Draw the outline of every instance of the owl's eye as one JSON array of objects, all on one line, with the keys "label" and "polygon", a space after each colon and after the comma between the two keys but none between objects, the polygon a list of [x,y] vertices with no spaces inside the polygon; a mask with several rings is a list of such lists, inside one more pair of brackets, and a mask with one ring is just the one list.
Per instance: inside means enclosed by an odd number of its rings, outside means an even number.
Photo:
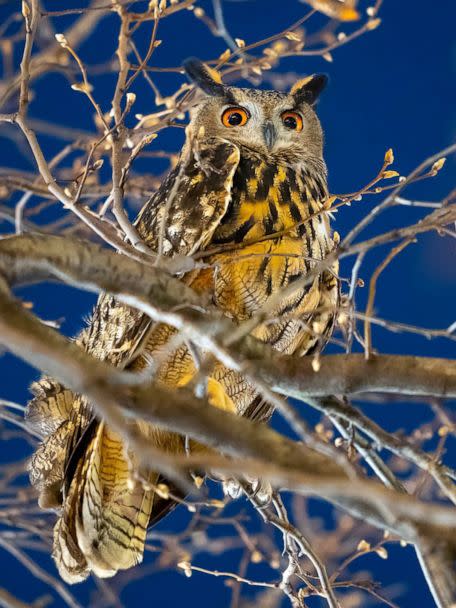
[{"label": "owl's eye", "polygon": [[231,107],[226,109],[223,113],[221,118],[223,125],[227,127],[244,126],[248,120],[250,116],[247,110],[241,107]]},{"label": "owl's eye", "polygon": [[303,120],[300,114],[296,112],[291,111],[287,111],[282,113],[281,118],[284,126],[291,130],[296,130],[294,131],[300,132],[303,127]]}]

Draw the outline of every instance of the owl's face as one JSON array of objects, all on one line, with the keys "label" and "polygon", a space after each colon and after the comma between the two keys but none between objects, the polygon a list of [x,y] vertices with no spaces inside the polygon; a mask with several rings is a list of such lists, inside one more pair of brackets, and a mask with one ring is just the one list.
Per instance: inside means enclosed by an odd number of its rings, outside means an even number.
[{"label": "owl's face", "polygon": [[275,91],[266,91],[225,86],[214,77],[214,72],[196,60],[189,60],[185,66],[192,80],[206,93],[192,110],[190,129],[193,137],[221,137],[239,146],[242,154],[256,154],[279,162],[300,163],[310,159],[321,160],[323,138],[320,123],[312,106],[326,82],[325,76],[314,76],[298,82],[288,94]]}]

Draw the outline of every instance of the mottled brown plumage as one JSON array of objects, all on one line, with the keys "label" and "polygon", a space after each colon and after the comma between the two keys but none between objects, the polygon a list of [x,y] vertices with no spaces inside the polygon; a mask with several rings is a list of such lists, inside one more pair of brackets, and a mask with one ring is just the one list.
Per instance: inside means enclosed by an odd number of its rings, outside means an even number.
[{"label": "mottled brown plumage", "polygon": [[[194,59],[186,63],[187,72],[203,92],[192,110],[180,161],[155,195],[146,203],[136,222],[138,231],[150,248],[166,256],[204,254],[207,267],[184,275],[181,279],[200,293],[209,295],[217,307],[236,322],[248,319],[294,281],[306,275],[334,248],[324,203],[327,198],[326,172],[322,154],[322,131],[312,106],[325,83],[323,76],[310,77],[296,84],[289,94],[223,86],[218,76]],[[58,508],[53,554],[60,573],[67,582],[79,582],[92,572],[103,578],[141,562],[147,526],[164,515],[174,504],[149,488],[160,481],[156,472],[141,472],[147,483],[140,483],[133,474],[137,466],[134,454],[105,423],[94,418],[90,404],[51,379],[44,378],[33,386],[35,397],[28,406],[28,421],[41,431],[45,439],[30,462],[31,481],[40,491],[40,506]],[[116,366],[146,373],[159,360],[154,380],[175,389],[192,381],[197,370],[194,355],[169,326],[153,323],[143,314],[121,304],[108,294],[100,298],[88,327],[77,340],[91,354]],[[271,320],[258,326],[252,334],[281,353],[304,355],[322,347],[332,329],[339,293],[335,266],[274,305],[268,314]],[[242,375],[215,362],[210,370],[206,388],[210,404],[256,419],[267,419],[272,410]],[[138,425],[154,446],[176,453],[185,451],[183,438],[139,421]]]}]

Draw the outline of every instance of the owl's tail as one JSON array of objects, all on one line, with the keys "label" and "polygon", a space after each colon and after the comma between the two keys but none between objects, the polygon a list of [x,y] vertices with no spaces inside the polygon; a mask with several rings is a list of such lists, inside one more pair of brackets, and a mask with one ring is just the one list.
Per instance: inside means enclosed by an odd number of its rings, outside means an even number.
[{"label": "owl's tail", "polygon": [[[146,532],[152,509],[157,520],[170,506],[152,490],[144,488],[141,482],[133,479],[132,471],[136,469],[120,437],[103,423],[95,419],[87,403],[50,378],[43,378],[31,388],[36,396],[28,405],[26,416],[28,424],[44,438],[31,460],[29,466],[31,482],[39,492],[39,501],[42,508],[60,508],[60,515],[54,529],[54,558],[62,578],[69,583],[82,582],[92,571],[99,577],[113,576],[118,570],[126,569],[142,562]],[[149,473],[146,481],[152,484],[157,482],[157,474]]]},{"label": "owl's tail", "polygon": [[[46,508],[59,508],[60,512],[54,531],[53,556],[61,577],[70,584],[81,582],[92,573],[101,578],[110,577],[120,570],[131,568],[142,561],[148,525],[152,525],[163,517],[177,502],[173,499],[182,492],[176,487],[170,487],[172,497],[154,490],[161,480],[159,473],[147,472],[140,481],[135,474],[139,468],[121,437],[103,422],[94,418],[89,404],[82,397],[77,397],[53,380],[44,379],[34,387],[35,399],[30,402],[27,413],[28,422],[45,437],[30,463],[30,476],[33,484],[40,492],[40,505]],[[138,421],[138,430],[157,448],[173,453],[185,453],[185,443],[182,437]],[[208,383],[208,400],[215,407],[235,411],[233,403],[217,380],[211,378]],[[190,446],[193,451],[208,449],[192,441]]]},{"label": "owl's tail", "polygon": [[54,530],[54,557],[60,574],[67,583],[81,582],[92,572],[99,577],[111,577],[118,571],[132,567],[142,561],[147,528],[154,501],[154,492],[144,488],[141,482],[132,479],[130,463],[121,438],[102,422],[96,422],[96,428],[79,457],[64,500],[61,513]]}]

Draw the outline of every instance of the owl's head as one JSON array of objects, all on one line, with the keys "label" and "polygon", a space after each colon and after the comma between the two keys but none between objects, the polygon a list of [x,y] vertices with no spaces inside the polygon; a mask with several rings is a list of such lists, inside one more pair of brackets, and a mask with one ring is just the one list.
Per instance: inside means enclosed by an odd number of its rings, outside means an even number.
[{"label": "owl's head", "polygon": [[323,138],[321,126],[313,107],[319,95],[326,85],[328,78],[324,75],[313,75],[297,82],[288,93],[282,93],[277,91],[241,88],[224,85],[218,73],[195,58],[190,58],[184,64],[187,75],[204,94],[191,111],[190,129],[193,137],[221,137],[239,146],[242,154],[254,154],[290,163],[297,163],[309,160],[321,161]]}]

